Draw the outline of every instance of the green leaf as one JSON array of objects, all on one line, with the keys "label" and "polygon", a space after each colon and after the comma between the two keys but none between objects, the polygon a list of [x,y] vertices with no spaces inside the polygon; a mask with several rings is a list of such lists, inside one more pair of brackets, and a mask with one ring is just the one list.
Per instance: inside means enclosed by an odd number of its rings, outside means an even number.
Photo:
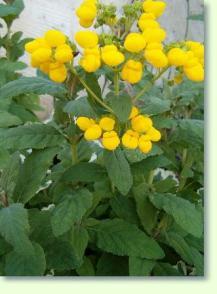
[{"label": "green leaf", "polygon": [[27,94],[32,93],[40,95],[43,94],[48,94],[56,96],[63,95],[67,92],[66,88],[62,85],[57,83],[55,83],[47,79],[39,77],[22,77],[22,78],[12,81],[0,88],[0,99],[6,99],[18,96],[22,94]]},{"label": "green leaf", "polygon": [[85,251],[87,247],[89,238],[87,230],[84,227],[80,226],[75,226],[72,230],[70,241],[71,244],[74,252],[74,255],[77,260],[78,267],[82,265]]},{"label": "green leaf", "polygon": [[126,257],[115,256],[115,255],[104,253],[100,258],[97,264],[96,276],[127,276],[129,275],[128,270],[128,261]]},{"label": "green leaf", "polygon": [[121,95],[117,97],[118,96],[113,95],[110,97],[109,98],[109,103],[115,114],[120,121],[121,122],[126,122],[129,118],[131,111],[132,107],[132,103],[131,98],[129,95],[125,94],[126,95]]},{"label": "green leaf", "polygon": [[74,222],[80,221],[84,215],[87,210],[91,207],[92,203],[92,194],[86,189],[76,190],[72,195],[65,195],[60,203],[56,206],[52,212],[52,214],[51,223],[54,235],[57,236],[61,235],[69,230],[73,226]]},{"label": "green leaf", "polygon": [[77,272],[79,276],[95,276],[95,270],[91,261],[90,258],[89,258],[85,256],[84,259],[84,261],[82,265],[80,266],[82,267],[77,268],[76,271]]},{"label": "green leaf", "polygon": [[13,198],[15,202],[27,203],[32,197],[34,197],[41,185],[42,181],[45,177],[48,169],[53,161],[54,156],[57,154],[58,148],[49,148],[51,149],[38,150],[34,150],[25,160],[22,166],[21,165],[19,176],[17,180],[17,183],[14,190]]},{"label": "green leaf", "polygon": [[4,169],[3,170],[6,168],[7,164],[8,163],[10,159],[10,155],[8,151],[5,149],[0,147],[0,169]]},{"label": "green leaf", "polygon": [[13,4],[6,4],[8,5],[0,4],[0,17],[17,16],[22,12],[24,8],[24,4],[22,0],[16,0],[11,3]]},{"label": "green leaf", "polygon": [[173,276],[181,276],[181,274],[175,267],[168,263],[164,263],[158,262],[154,268],[153,271],[155,276],[166,276],[164,277]]},{"label": "green leaf", "polygon": [[126,196],[118,195],[110,200],[110,204],[112,208],[112,209],[116,215],[118,217],[130,223],[138,224],[138,218],[137,216],[135,204],[132,198],[127,198]]},{"label": "green leaf", "polygon": [[118,149],[113,152],[110,152],[106,150],[104,152],[104,159],[106,170],[107,168],[108,175],[113,185],[124,195],[128,194],[129,191],[132,186],[133,182],[133,180],[129,164],[125,157],[123,152],[120,150],[122,149]]},{"label": "green leaf", "polygon": [[46,263],[44,251],[40,245],[36,243],[33,244],[34,250],[32,254],[20,254],[14,251],[13,251],[6,255],[6,259],[5,272],[6,276],[41,276],[44,274],[46,267]]},{"label": "green leaf", "polygon": [[162,209],[172,216],[176,222],[178,224],[187,232],[198,238],[202,236],[203,228],[202,215],[200,211],[196,209],[195,205],[190,202],[189,201],[171,194],[160,194],[154,193],[156,194],[151,194],[149,197],[154,206],[155,206],[159,209]]},{"label": "green leaf", "polygon": [[163,152],[161,148],[157,145],[155,144],[149,154],[142,153],[139,149],[129,150],[131,149],[125,149],[124,152],[126,156],[126,157],[130,163],[136,163],[141,161],[149,157],[155,156],[157,155],[161,155]]},{"label": "green leaf", "polygon": [[68,169],[64,172],[62,178],[61,176],[61,181],[69,183],[81,181],[79,182],[94,182],[101,181],[106,178],[106,172],[104,168],[98,164],[94,163],[82,162],[84,163],[79,163],[74,165]]},{"label": "green leaf", "polygon": [[129,257],[129,272],[130,276],[150,276],[151,273],[156,263],[156,261],[144,259],[137,257]]},{"label": "green leaf", "polygon": [[0,109],[0,128],[4,128],[12,126],[14,126],[22,124],[22,122],[19,117],[16,116],[6,111],[1,111]]},{"label": "green leaf", "polygon": [[134,225],[126,222],[120,219],[113,219],[111,220],[106,220],[102,221],[97,225],[90,228],[95,232],[96,236],[96,243],[97,247],[108,253],[112,253],[116,255],[125,256],[131,256],[152,259],[158,259],[164,257],[164,253],[156,241],[148,236]]},{"label": "green leaf", "polygon": [[27,235],[29,232],[29,227],[27,211],[23,206],[22,204],[13,204],[8,207],[0,209],[0,234],[4,237],[6,241],[12,245],[17,253],[23,254],[28,252],[32,253],[33,249],[33,247]]},{"label": "green leaf", "polygon": [[204,276],[204,258],[202,254],[196,249],[192,247],[191,250],[191,251],[193,258],[194,263],[196,270],[196,275],[199,276]]},{"label": "green leaf", "polygon": [[146,97],[144,101],[141,105],[141,113],[143,113],[147,115],[154,115],[166,112],[170,110],[170,101],[168,100],[164,100],[157,97],[150,96],[149,95],[147,99]]},{"label": "green leaf", "polygon": [[7,149],[16,149],[16,150],[32,148],[37,149],[42,149],[46,147],[50,147],[59,146],[64,141],[64,137],[54,128],[51,126],[44,124],[35,123],[30,125],[15,127],[17,128],[0,129],[0,138],[1,136],[0,147]]},{"label": "green leaf", "polygon": [[148,192],[146,187],[143,183],[133,189],[134,198],[135,198],[137,214],[138,214],[140,220],[143,227],[147,233],[151,234],[151,233],[157,222],[157,211],[155,207],[153,206],[148,197]]},{"label": "green leaf", "polygon": [[93,110],[90,106],[88,101],[86,97],[82,97],[75,100],[73,100],[67,103],[63,108],[64,112],[69,113],[74,116],[85,116],[95,118],[96,116],[95,112]]},{"label": "green leaf", "polygon": [[17,153],[12,154],[10,158],[8,160],[7,165],[3,170],[0,180],[0,185],[5,193],[8,199],[10,200],[12,197],[13,193],[17,180],[19,174],[19,170],[21,162],[20,156],[19,152],[15,152]]},{"label": "green leaf", "polygon": [[179,254],[181,258],[189,264],[191,265],[194,263],[193,258],[192,252],[190,247],[186,242],[183,237],[173,232],[168,232],[166,235],[166,239],[169,245]]},{"label": "green leaf", "polygon": [[5,72],[10,72],[14,73],[13,72],[25,69],[28,66],[24,63],[19,61],[15,62],[9,60],[5,58],[1,58],[3,59],[0,59],[0,71]]}]

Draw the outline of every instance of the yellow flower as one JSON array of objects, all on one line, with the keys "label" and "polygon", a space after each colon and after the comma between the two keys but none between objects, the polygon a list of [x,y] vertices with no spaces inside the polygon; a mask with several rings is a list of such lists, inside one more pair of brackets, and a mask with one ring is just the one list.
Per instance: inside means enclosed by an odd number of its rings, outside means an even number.
[{"label": "yellow flower", "polygon": [[52,50],[49,48],[40,48],[36,50],[32,53],[32,57],[33,63],[34,61],[37,65],[38,64],[44,63],[50,60],[52,54]]},{"label": "yellow flower", "polygon": [[62,45],[66,42],[66,36],[61,32],[57,30],[50,30],[46,32],[45,37],[46,42],[52,47],[56,47]]},{"label": "yellow flower", "polygon": [[124,44],[125,49],[133,53],[137,53],[144,49],[146,45],[146,42],[142,34],[138,33],[130,33],[126,38]]},{"label": "yellow flower", "polygon": [[49,71],[49,75],[50,79],[58,83],[61,83],[65,81],[67,77],[67,70],[64,64],[60,65],[60,66],[53,69],[50,69]]},{"label": "yellow flower", "polygon": [[112,67],[120,65],[124,60],[125,58],[123,54],[119,51],[115,45],[105,45],[101,50],[102,55],[101,55],[103,62],[107,65]]},{"label": "yellow flower", "polygon": [[145,12],[154,14],[156,18],[157,17],[160,17],[164,12],[166,7],[166,3],[162,1],[158,1],[146,0],[143,4],[143,8]]},{"label": "yellow flower", "polygon": [[88,48],[92,48],[97,46],[98,42],[98,37],[97,33],[96,33],[92,31],[80,31],[75,34],[75,39],[79,46],[85,49]]},{"label": "yellow flower", "polygon": [[148,28],[159,28],[160,25],[159,24],[155,19],[154,15],[152,14],[147,13],[143,13],[140,17],[138,23],[138,25],[141,31],[143,31]]},{"label": "yellow flower", "polygon": [[139,135],[138,133],[132,130],[127,130],[125,134],[124,134],[122,138],[122,142],[123,146],[129,149],[136,149],[138,147],[138,143]]},{"label": "yellow flower", "polygon": [[141,133],[146,132],[152,127],[152,120],[148,117],[146,117],[142,115],[139,115],[135,117],[131,120],[132,129],[137,132]]},{"label": "yellow flower", "polygon": [[159,43],[164,41],[166,37],[166,31],[164,29],[160,28],[148,28],[143,31],[143,35],[147,43],[152,43],[156,42]]},{"label": "yellow flower", "polygon": [[158,130],[153,127],[151,127],[147,132],[147,134],[146,134],[150,139],[150,140],[154,142],[158,142],[161,138],[161,134]]},{"label": "yellow flower", "polygon": [[166,67],[168,65],[168,61],[167,57],[162,50],[146,50],[144,56],[147,61],[152,65],[155,67],[159,68]]},{"label": "yellow flower", "polygon": [[204,79],[204,69],[202,65],[198,62],[197,64],[192,67],[184,67],[184,72],[188,79],[189,79],[196,82],[202,82]]},{"label": "yellow flower", "polygon": [[95,121],[93,119],[86,117],[78,117],[76,121],[76,123],[78,126],[82,131],[86,131],[89,128],[94,124],[95,124]]},{"label": "yellow flower", "polygon": [[89,141],[96,140],[100,138],[102,133],[102,130],[98,124],[94,124],[92,125],[86,130],[84,134],[84,138]]},{"label": "yellow flower", "polygon": [[125,64],[122,70],[121,75],[122,79],[132,84],[138,83],[141,79],[143,74],[143,68],[141,62],[133,61],[135,60],[129,59]]},{"label": "yellow flower", "polygon": [[150,152],[152,148],[152,142],[149,140],[148,139],[147,135],[142,135],[139,139],[138,145],[141,152],[145,153],[146,154]]},{"label": "yellow flower", "polygon": [[107,131],[112,131],[114,128],[115,124],[115,120],[109,117],[104,117],[100,120],[99,125],[102,129],[102,130]]},{"label": "yellow flower", "polygon": [[183,66],[186,62],[188,57],[185,51],[179,48],[172,48],[168,53],[167,55],[168,59],[170,65],[179,66]]},{"label": "yellow flower", "polygon": [[139,109],[137,107],[133,106],[131,110],[131,112],[129,118],[130,119],[131,119],[138,115],[139,113]]},{"label": "yellow flower", "polygon": [[154,42],[152,43],[148,43],[146,47],[146,50],[161,50],[162,52],[163,48],[163,45],[159,42]]},{"label": "yellow flower", "polygon": [[200,58],[198,59],[204,58],[204,45],[198,42],[192,41],[187,41],[186,44],[194,54],[196,56],[194,57]]},{"label": "yellow flower", "polygon": [[94,72],[100,68],[101,64],[101,62],[99,50],[98,48],[93,48],[91,49],[85,49],[84,54],[80,61],[80,65],[84,68],[85,71],[90,72],[88,73]]},{"label": "yellow flower", "polygon": [[56,61],[60,62],[61,63],[69,62],[73,60],[73,53],[71,47],[69,45],[63,44],[65,45],[58,46],[55,53],[55,57]]},{"label": "yellow flower", "polygon": [[43,73],[48,74],[50,69],[50,63],[48,62],[44,62],[46,63],[41,64],[39,68],[40,68],[40,69]]},{"label": "yellow flower", "polygon": [[184,67],[188,68],[193,67],[197,65],[198,65],[199,61],[197,57],[195,57],[194,53],[191,51],[189,51],[185,54],[187,54],[187,59],[184,65]]},{"label": "yellow flower", "polygon": [[36,38],[36,39],[25,44],[25,50],[29,53],[31,54],[32,53],[38,49],[42,47],[45,48],[50,48],[50,47],[46,40],[44,39],[46,38]]},{"label": "yellow flower", "polygon": [[106,132],[103,134],[102,143],[103,147],[108,150],[112,151],[116,149],[119,145],[120,144],[120,140],[117,133],[114,131],[109,131],[111,132]]},{"label": "yellow flower", "polygon": [[95,1],[84,1],[76,11],[76,14],[79,18],[80,25],[86,28],[90,27],[92,25],[97,14],[97,10],[96,3]]}]

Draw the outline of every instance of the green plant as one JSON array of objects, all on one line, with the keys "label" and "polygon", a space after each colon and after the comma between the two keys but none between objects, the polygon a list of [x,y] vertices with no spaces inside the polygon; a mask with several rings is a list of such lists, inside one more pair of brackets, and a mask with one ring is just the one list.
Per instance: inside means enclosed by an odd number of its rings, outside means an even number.
[{"label": "green plant", "polygon": [[[85,11],[87,5],[96,14],[90,21],[79,11],[80,22],[86,26],[91,26],[95,18],[97,28],[108,24],[112,31],[108,34],[101,34],[98,41],[101,46],[111,46],[101,51],[95,43],[96,48],[86,48],[80,66],[73,66],[69,46],[76,59],[77,51],[76,45],[64,37],[62,33],[51,30],[42,41],[35,40],[25,46],[34,58],[34,66],[39,68],[37,77],[23,77],[11,75],[9,80],[0,87],[0,108],[9,113],[10,106],[24,96],[26,101],[36,101],[39,94],[49,94],[54,96],[54,114],[52,120],[47,123],[24,120],[19,125],[15,122],[0,127],[0,198],[0,274],[7,276],[35,276],[39,275],[70,276],[203,276],[203,92],[203,82],[196,83],[184,77],[185,65],[189,60],[189,43],[167,44],[164,49],[158,41],[157,47],[149,42],[143,46],[140,36],[136,35],[137,44],[135,49],[135,36],[129,34],[132,25],[142,12],[142,8],[138,1],[131,5],[124,7],[124,17],[114,20],[115,8],[100,5],[93,0],[87,0],[81,8]],[[174,48],[181,49],[175,59],[175,66],[182,80],[162,78],[161,84],[155,83],[168,70],[168,65],[157,71],[158,64],[170,58],[169,53]],[[67,59],[63,58],[65,51],[60,54],[65,61],[53,68],[53,54],[57,52],[55,42],[67,44]],[[135,76],[128,74],[129,67],[123,75],[123,55],[126,60],[133,59],[136,71]],[[147,51],[145,61],[142,52],[144,46],[149,46],[148,51],[157,50],[157,63]],[[2,6],[7,11],[21,0]],[[83,44],[96,40],[90,32],[88,40],[82,39]],[[65,83],[56,83],[48,79],[47,74],[56,81],[62,79]],[[201,60],[196,59],[196,66],[201,71]],[[141,71],[139,63],[146,62],[150,60]],[[100,84],[98,79],[103,76],[105,81],[104,85]],[[3,62],[17,62],[10,60],[10,53]],[[157,10],[158,17],[165,7],[160,5],[161,11]],[[130,39],[124,46],[124,39],[130,35]],[[8,16],[1,15],[9,25]],[[80,97],[80,91],[86,89],[85,94]],[[140,116],[140,123],[132,121]],[[151,25],[156,26],[156,20],[152,19]],[[13,114],[20,118],[18,109]],[[82,43],[79,34],[76,41]],[[45,65],[45,53],[49,58]],[[134,132],[125,132],[132,127]],[[153,129],[152,123],[161,133]],[[109,90],[105,95],[106,84]],[[104,63],[101,64],[101,52]],[[46,37],[50,42],[45,44]],[[124,82],[126,76],[129,83]],[[197,44],[197,49],[203,47]],[[145,142],[140,142],[141,136]]]}]

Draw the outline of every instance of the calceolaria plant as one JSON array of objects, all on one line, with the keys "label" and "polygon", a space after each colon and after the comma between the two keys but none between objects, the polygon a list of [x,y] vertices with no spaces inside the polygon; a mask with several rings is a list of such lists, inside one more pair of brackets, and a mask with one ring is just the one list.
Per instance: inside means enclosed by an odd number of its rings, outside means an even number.
[{"label": "calceolaria plant", "polygon": [[[121,15],[117,14],[115,6],[103,4],[95,0],[84,0],[75,12],[83,29],[70,38],[58,30],[51,29],[43,35],[26,43],[25,48],[31,61],[31,66],[37,69],[37,76],[13,78],[0,88],[0,110],[10,113],[11,105],[21,100],[34,101],[40,93],[54,96],[54,114],[47,123],[20,118],[19,108],[14,108],[13,114],[22,120],[20,126],[15,122],[0,127],[0,274],[7,276],[33,276],[42,275],[67,276],[203,276],[203,105],[204,49],[203,44],[190,40],[168,43],[166,31],[160,26],[158,19],[166,10],[166,2],[149,0],[143,2],[137,1],[123,7]],[[14,4],[0,5],[0,11],[12,11],[20,1],[15,0]],[[2,62],[11,62],[9,55]]]}]

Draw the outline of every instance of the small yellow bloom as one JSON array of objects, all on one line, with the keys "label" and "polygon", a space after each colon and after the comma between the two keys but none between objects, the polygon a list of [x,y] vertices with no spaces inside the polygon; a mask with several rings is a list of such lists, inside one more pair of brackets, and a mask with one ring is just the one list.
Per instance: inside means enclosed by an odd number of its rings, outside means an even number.
[{"label": "small yellow bloom", "polygon": [[124,134],[122,138],[122,142],[123,146],[129,149],[136,149],[138,147],[138,143],[139,135],[138,133],[132,130],[127,130],[125,134]]},{"label": "small yellow bloom", "polygon": [[45,39],[50,46],[52,47],[56,47],[62,45],[66,42],[66,36],[61,32],[57,30],[51,30],[47,31],[45,35]]},{"label": "small yellow bloom", "polygon": [[166,3],[162,1],[158,1],[146,0],[143,4],[143,8],[145,12],[154,14],[156,18],[157,17],[160,17],[164,12],[166,7]]},{"label": "small yellow bloom", "polygon": [[148,28],[158,28],[160,27],[159,23],[155,20],[155,18],[153,14],[145,13],[143,13],[140,17],[138,23],[138,25],[141,31],[143,31]]},{"label": "small yellow bloom", "polygon": [[162,50],[145,50],[145,52],[144,56],[147,61],[152,65],[157,68],[159,68],[166,67],[168,64],[168,59],[167,57]]},{"label": "small yellow bloom", "polygon": [[158,130],[153,127],[151,127],[147,132],[147,136],[149,137],[151,141],[156,142],[158,142],[161,138],[161,134]]},{"label": "small yellow bloom", "polygon": [[139,114],[139,109],[137,107],[133,106],[130,114],[129,119],[131,119],[135,117]]},{"label": "small yellow bloom", "polygon": [[139,139],[138,148],[139,146],[140,151],[146,154],[150,152],[152,148],[152,143],[151,141],[147,139],[146,135],[142,135]]},{"label": "small yellow bloom", "polygon": [[76,11],[76,14],[79,18],[80,25],[86,28],[91,27],[97,14],[97,11],[96,2],[92,1],[84,1]]},{"label": "small yellow bloom", "polygon": [[200,58],[198,59],[204,58],[204,45],[199,42],[191,41],[187,41],[186,44],[190,49],[194,53],[195,57]]},{"label": "small yellow bloom", "polygon": [[55,57],[56,61],[61,62],[59,63],[64,63],[69,62],[73,60],[73,53],[71,47],[69,45],[63,44],[65,45],[58,46],[55,53]]},{"label": "small yellow bloom", "polygon": [[115,45],[105,45],[101,50],[102,55],[101,55],[103,62],[107,65],[112,67],[120,65],[124,60],[125,58],[123,54],[119,51]]},{"label": "small yellow bloom", "polygon": [[166,31],[161,28],[148,28],[144,30],[143,35],[147,43],[155,43],[153,42],[159,43],[164,41],[166,37]]},{"label": "small yellow bloom", "polygon": [[94,31],[90,31],[86,30],[88,31],[81,31],[76,33],[75,35],[75,39],[79,46],[85,49],[88,48],[92,48],[97,46],[99,39],[98,41],[98,37],[97,33],[93,32]]},{"label": "small yellow bloom", "polygon": [[76,123],[81,130],[84,131],[85,131],[89,128],[94,124],[95,124],[95,121],[94,120],[87,117],[78,117],[76,121]]},{"label": "small yellow bloom", "polygon": [[43,47],[44,48],[50,48],[50,47],[44,38],[36,38],[36,39],[25,44],[25,50],[29,53],[31,54],[38,49]]},{"label": "small yellow bloom", "polygon": [[138,83],[141,79],[143,74],[143,67],[141,63],[134,60],[130,59],[125,64],[122,70],[121,75],[122,79],[132,84]]},{"label": "small yellow bloom", "polygon": [[50,63],[48,62],[41,64],[39,68],[40,68],[40,69],[43,73],[48,74],[50,69]]},{"label": "small yellow bloom", "polygon": [[50,69],[49,71],[49,75],[50,79],[58,83],[61,83],[65,81],[67,77],[67,70],[64,64],[63,64],[58,67],[54,69]]},{"label": "small yellow bloom", "polygon": [[137,53],[144,49],[146,45],[146,42],[142,34],[138,33],[130,33],[126,38],[124,44],[125,49],[133,53]]},{"label": "small yellow bloom", "polygon": [[120,144],[120,140],[117,133],[114,131],[109,131],[111,132],[106,132],[103,134],[102,143],[103,147],[108,150],[112,151],[116,149],[119,145]]},{"label": "small yellow bloom", "polygon": [[102,133],[102,130],[98,124],[94,124],[92,125],[86,130],[84,134],[84,138],[89,141],[96,140],[100,138]]},{"label": "small yellow bloom", "polygon": [[162,52],[163,48],[163,45],[161,43],[157,42],[152,42],[154,43],[148,43],[146,47],[146,50],[161,50]]},{"label": "small yellow bloom", "polygon": [[197,64],[192,67],[184,67],[184,72],[188,79],[189,79],[196,82],[202,82],[204,79],[204,69],[202,65],[198,62]]},{"label": "small yellow bloom", "polygon": [[100,57],[93,54],[86,54],[81,58],[80,63],[80,64],[84,69],[85,71],[90,73],[93,72],[97,71],[100,67],[101,65],[101,61]]},{"label": "small yellow bloom", "polygon": [[36,50],[32,53],[32,59],[34,62],[39,64],[44,63],[50,60],[52,53],[51,49],[49,48],[40,48]]},{"label": "small yellow bloom", "polygon": [[168,59],[170,65],[179,66],[183,66],[186,62],[188,57],[185,51],[179,48],[172,48],[168,53],[167,55]]},{"label": "small yellow bloom", "polygon": [[152,120],[148,117],[146,117],[142,115],[139,115],[135,117],[131,120],[132,129],[137,132],[141,133],[146,132],[152,127]]},{"label": "small yellow bloom", "polygon": [[102,130],[107,131],[112,131],[114,128],[115,124],[115,120],[109,117],[104,117],[100,120],[99,125],[102,129]]}]

